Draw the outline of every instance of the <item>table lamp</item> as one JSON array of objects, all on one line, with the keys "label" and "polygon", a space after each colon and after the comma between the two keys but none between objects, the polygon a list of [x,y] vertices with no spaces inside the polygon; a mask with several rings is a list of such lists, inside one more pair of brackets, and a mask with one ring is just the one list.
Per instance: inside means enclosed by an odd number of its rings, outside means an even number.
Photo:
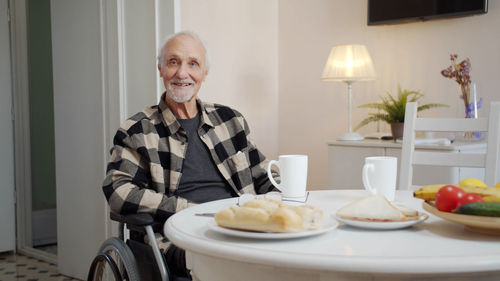
[{"label": "table lamp", "polygon": [[341,81],[347,83],[348,89],[348,132],[341,135],[340,140],[350,141],[353,140],[363,140],[364,138],[360,135],[358,133],[352,132],[352,82],[359,81],[374,80],[376,76],[372,61],[367,49],[364,45],[334,45],[331,50],[327,61],[325,65],[321,79],[323,81]]}]

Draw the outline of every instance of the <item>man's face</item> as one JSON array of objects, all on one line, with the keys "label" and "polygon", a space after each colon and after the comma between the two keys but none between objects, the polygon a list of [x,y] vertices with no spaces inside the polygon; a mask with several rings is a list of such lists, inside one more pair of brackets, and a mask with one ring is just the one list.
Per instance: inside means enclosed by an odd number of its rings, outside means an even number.
[{"label": "man's face", "polygon": [[188,35],[179,35],[173,39],[164,46],[165,50],[163,59],[158,66],[162,78],[166,89],[167,97],[178,103],[183,103],[189,101],[196,96],[207,74],[206,68],[205,51],[200,42]]}]

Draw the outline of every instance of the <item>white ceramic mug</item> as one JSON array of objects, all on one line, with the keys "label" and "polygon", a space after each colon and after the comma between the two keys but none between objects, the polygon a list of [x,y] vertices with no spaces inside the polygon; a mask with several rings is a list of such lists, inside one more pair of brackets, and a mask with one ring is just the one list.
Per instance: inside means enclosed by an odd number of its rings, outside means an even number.
[{"label": "white ceramic mug", "polygon": [[363,186],[364,184],[365,189],[369,191],[373,194],[381,194],[385,196],[389,201],[393,201],[395,197],[396,186],[397,170],[397,157],[382,157],[366,157],[362,172]]},{"label": "white ceramic mug", "polygon": [[[280,155],[278,161],[272,160],[268,163],[267,172],[268,176],[272,184],[281,191],[283,196],[286,197],[296,198],[305,196],[306,191],[308,160],[307,155]],[[271,169],[271,165],[275,165],[279,168],[281,181],[279,185],[272,176]]]}]

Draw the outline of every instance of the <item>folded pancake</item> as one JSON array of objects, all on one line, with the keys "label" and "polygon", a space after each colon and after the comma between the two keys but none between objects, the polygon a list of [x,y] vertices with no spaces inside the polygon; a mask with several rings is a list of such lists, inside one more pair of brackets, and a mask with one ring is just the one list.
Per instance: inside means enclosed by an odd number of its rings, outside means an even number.
[{"label": "folded pancake", "polygon": [[217,213],[215,217],[215,221],[219,226],[229,228],[252,231],[285,233],[292,232],[300,232],[304,230],[317,229],[321,227],[322,223],[322,211],[316,207],[307,205],[297,206],[290,206],[280,201],[266,198],[261,198],[252,200],[244,204],[240,207],[236,206],[232,206],[228,209],[223,210]]},{"label": "folded pancake", "polygon": [[413,219],[419,215],[417,211],[400,205],[396,206],[392,204],[382,195],[375,195],[367,197],[352,202],[341,208],[336,213],[338,217],[346,219],[368,221],[379,221],[383,222],[394,221],[405,221],[409,219]]},{"label": "folded pancake", "polygon": [[407,207],[399,204],[392,204],[401,211],[406,216],[408,220],[415,219],[417,219],[419,215],[418,211]]}]

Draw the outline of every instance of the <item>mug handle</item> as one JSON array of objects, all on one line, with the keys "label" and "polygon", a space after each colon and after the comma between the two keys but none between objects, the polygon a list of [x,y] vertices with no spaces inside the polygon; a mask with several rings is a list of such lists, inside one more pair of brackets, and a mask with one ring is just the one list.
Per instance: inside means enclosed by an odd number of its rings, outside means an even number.
[{"label": "mug handle", "polygon": [[277,166],[279,169],[279,162],[275,160],[271,160],[268,164],[267,169],[267,174],[269,179],[273,185],[281,191],[280,185],[276,182],[272,176],[271,167],[273,164]]},{"label": "mug handle", "polygon": [[369,179],[368,174],[369,170],[373,170],[374,169],[374,165],[371,163],[366,163],[363,167],[362,172],[362,176],[363,184],[366,190],[367,190],[373,194],[376,194],[376,190],[373,188],[369,182]]}]

